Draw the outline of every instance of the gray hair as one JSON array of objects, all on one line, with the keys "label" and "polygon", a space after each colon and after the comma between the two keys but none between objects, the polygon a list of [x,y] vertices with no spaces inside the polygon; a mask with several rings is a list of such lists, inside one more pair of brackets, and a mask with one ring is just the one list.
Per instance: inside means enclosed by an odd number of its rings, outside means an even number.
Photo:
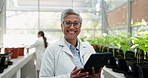
[{"label": "gray hair", "polygon": [[67,9],[63,11],[61,15],[61,24],[63,22],[65,17],[71,14],[77,15],[79,17],[81,24],[82,22],[82,18],[79,13],[75,11],[72,9]]}]

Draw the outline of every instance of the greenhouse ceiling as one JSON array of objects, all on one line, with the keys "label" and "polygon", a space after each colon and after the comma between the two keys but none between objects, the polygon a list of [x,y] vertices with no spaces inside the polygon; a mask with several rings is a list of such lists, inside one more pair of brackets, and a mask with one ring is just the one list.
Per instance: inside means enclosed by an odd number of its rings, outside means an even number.
[{"label": "greenhouse ceiling", "polygon": [[7,0],[7,10],[36,10],[40,9],[42,12],[42,10],[45,11],[60,11],[67,8],[71,8],[78,9],[84,11],[96,11],[96,3],[97,5],[99,1],[97,0]]},{"label": "greenhouse ceiling", "polygon": [[83,12],[84,11],[88,11],[93,12],[100,11],[100,9],[101,1],[105,1],[105,3],[108,7],[109,9],[107,10],[111,10],[121,6],[128,1],[126,0],[6,0],[7,2],[7,10],[14,10],[18,11],[16,10],[29,11],[27,10],[32,11],[38,11],[36,10],[45,11],[50,11],[54,12],[63,10],[64,9],[69,8],[78,9],[78,10]]}]

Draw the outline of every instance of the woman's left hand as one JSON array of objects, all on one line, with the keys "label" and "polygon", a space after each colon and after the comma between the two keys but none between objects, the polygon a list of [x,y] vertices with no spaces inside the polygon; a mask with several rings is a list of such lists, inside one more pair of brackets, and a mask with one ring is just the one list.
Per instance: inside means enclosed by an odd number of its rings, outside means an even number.
[{"label": "woman's left hand", "polygon": [[101,78],[101,72],[102,68],[101,67],[96,75],[95,70],[93,66],[92,68],[92,75],[88,75],[90,76],[87,78]]}]

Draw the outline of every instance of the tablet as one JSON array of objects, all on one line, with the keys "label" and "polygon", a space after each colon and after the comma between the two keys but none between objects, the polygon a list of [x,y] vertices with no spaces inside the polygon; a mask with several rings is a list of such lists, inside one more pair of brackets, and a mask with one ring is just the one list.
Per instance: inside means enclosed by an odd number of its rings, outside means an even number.
[{"label": "tablet", "polygon": [[108,61],[113,55],[111,52],[102,52],[104,53],[99,53],[91,54],[91,55],[84,66],[84,68],[81,72],[81,73],[84,72],[89,72],[89,75],[93,74],[92,73],[92,67],[94,67],[95,71],[95,73],[99,73],[98,72],[101,67],[103,68],[105,64],[106,65]]}]

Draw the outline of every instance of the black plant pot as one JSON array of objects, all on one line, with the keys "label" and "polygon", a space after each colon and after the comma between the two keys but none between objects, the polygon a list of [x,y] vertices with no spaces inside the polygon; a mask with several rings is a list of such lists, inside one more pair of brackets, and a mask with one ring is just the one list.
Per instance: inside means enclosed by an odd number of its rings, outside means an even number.
[{"label": "black plant pot", "polygon": [[[144,60],[141,61],[141,63],[137,63],[137,60],[126,60],[128,65],[132,68],[131,69],[132,74],[130,74],[131,77],[136,78],[148,78],[148,77],[142,77],[142,71],[145,71],[146,70],[145,68],[144,66],[141,70],[140,65],[145,65],[146,63],[148,68],[148,63],[146,59],[146,61]],[[144,67],[144,70],[143,69]]]},{"label": "black plant pot", "polygon": [[[2,70],[0,65],[0,74],[1,73],[3,72],[3,68]],[[2,57],[0,57],[0,64],[1,64]]]},{"label": "black plant pot", "polygon": [[148,72],[148,64],[136,64],[137,66],[139,78],[148,78],[148,74],[147,76]]},{"label": "black plant pot", "polygon": [[118,59],[118,61],[117,68],[113,69],[114,72],[123,73],[126,75],[128,73],[129,69],[128,65],[127,64],[125,59]]},{"label": "black plant pot", "polygon": [[132,60],[136,59],[135,54],[133,51],[126,51],[126,54],[125,52],[126,59]]},{"label": "black plant pot", "polygon": [[117,68],[117,65],[115,57],[111,57],[108,61],[108,62],[106,66],[108,68],[112,68],[113,69]]},{"label": "black plant pot", "polygon": [[114,57],[117,53],[118,55],[118,49],[116,48],[109,48],[109,52],[112,52],[113,54]]},{"label": "black plant pot", "polygon": [[95,50],[98,54],[99,53],[101,52],[100,48],[95,48]]},{"label": "black plant pot", "polygon": [[12,54],[10,53],[6,53],[4,54],[0,54],[1,59],[0,66],[0,72],[2,73],[4,69],[8,67],[8,65],[14,63],[10,61],[11,57]]},{"label": "black plant pot", "polygon": [[124,58],[124,55],[122,50],[120,49],[115,49],[115,58]]},{"label": "black plant pot", "polygon": [[133,63],[133,65],[131,66],[133,73],[133,77],[138,78],[139,77],[137,65],[136,64],[138,63]]}]

